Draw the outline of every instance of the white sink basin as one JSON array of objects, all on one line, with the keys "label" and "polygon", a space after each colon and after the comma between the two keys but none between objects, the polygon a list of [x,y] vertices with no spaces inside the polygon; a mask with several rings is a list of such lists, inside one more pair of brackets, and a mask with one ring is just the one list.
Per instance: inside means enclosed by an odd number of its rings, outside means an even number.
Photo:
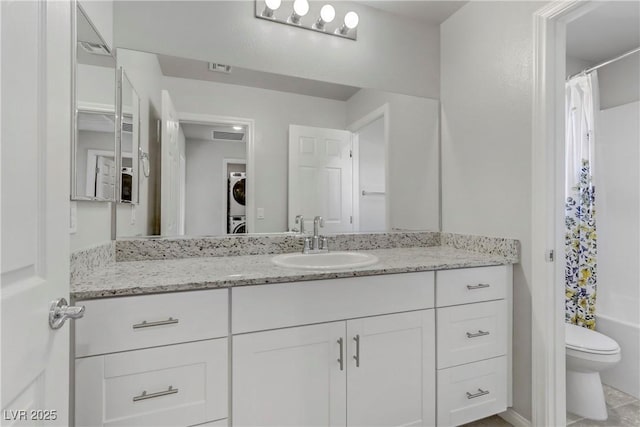
[{"label": "white sink basin", "polygon": [[358,252],[326,252],[324,253],[318,253],[304,254],[300,253],[284,254],[278,255],[272,258],[272,262],[277,265],[282,267],[298,269],[319,270],[346,269],[362,267],[374,264],[378,262],[378,258],[374,255]]}]

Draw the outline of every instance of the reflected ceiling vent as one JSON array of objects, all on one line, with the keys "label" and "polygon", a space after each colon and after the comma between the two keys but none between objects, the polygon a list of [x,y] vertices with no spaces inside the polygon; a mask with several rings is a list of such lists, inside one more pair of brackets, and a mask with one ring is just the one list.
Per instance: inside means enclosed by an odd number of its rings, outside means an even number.
[{"label": "reflected ceiling vent", "polygon": [[228,131],[212,130],[212,139],[216,141],[225,141],[244,142],[245,138],[245,131],[232,132]]},{"label": "reflected ceiling vent", "polygon": [[211,63],[210,61],[209,66],[209,70],[211,71],[229,74],[232,72],[232,67],[229,65],[222,64],[216,63]]},{"label": "reflected ceiling vent", "polygon": [[79,43],[83,50],[88,53],[97,55],[110,56],[111,54],[109,50],[105,45],[97,43],[93,43],[83,41],[79,42]]}]

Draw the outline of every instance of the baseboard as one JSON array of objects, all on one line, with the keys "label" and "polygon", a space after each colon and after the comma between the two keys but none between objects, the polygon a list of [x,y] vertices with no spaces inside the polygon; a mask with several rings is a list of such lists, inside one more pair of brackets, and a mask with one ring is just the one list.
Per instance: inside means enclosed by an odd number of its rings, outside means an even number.
[{"label": "baseboard", "polygon": [[505,412],[498,414],[501,418],[513,425],[515,427],[532,427],[531,421],[527,419],[517,412],[512,408],[508,408]]}]

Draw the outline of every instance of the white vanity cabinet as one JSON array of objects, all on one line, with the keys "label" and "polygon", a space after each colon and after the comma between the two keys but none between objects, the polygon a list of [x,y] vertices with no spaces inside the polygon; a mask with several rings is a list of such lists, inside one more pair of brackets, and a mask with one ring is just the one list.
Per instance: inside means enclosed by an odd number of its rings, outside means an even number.
[{"label": "white vanity cabinet", "polygon": [[228,289],[100,299],[81,302],[86,308],[84,322],[77,322],[75,338],[75,426],[189,426],[228,418]]},{"label": "white vanity cabinet", "polygon": [[[233,289],[232,306],[233,318],[244,318],[231,329],[244,332],[233,336],[233,426],[298,426],[303,425],[364,426],[435,425],[435,356],[434,277],[432,272],[425,272],[253,287]],[[330,322],[316,323],[323,318]]]},{"label": "white vanity cabinet", "polygon": [[512,266],[496,266],[442,271],[436,272],[437,366],[437,426],[455,426],[505,411],[509,403],[510,385],[511,302]]}]

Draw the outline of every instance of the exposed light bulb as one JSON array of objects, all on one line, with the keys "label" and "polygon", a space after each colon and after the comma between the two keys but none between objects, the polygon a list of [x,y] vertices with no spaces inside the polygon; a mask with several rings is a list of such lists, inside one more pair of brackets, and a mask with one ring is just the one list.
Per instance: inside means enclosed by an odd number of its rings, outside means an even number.
[{"label": "exposed light bulb", "polygon": [[265,0],[265,8],[263,12],[262,11],[262,16],[269,18],[273,18],[274,11],[281,7],[281,0]]},{"label": "exposed light bulb", "polygon": [[329,23],[333,21],[335,17],[335,10],[333,6],[328,4],[326,4],[321,8],[320,15],[321,19],[326,23]]},{"label": "exposed light bulb", "polygon": [[243,129],[242,126],[233,126],[233,130],[239,131]]},{"label": "exposed light bulb", "polygon": [[352,11],[349,11],[345,16],[344,20],[344,24],[348,29],[352,29],[356,28],[359,22],[359,17],[357,13]]},{"label": "exposed light bulb", "polygon": [[294,13],[299,16],[297,17],[302,17],[306,15],[308,13],[309,9],[309,4],[307,0],[295,0],[293,5]]}]

